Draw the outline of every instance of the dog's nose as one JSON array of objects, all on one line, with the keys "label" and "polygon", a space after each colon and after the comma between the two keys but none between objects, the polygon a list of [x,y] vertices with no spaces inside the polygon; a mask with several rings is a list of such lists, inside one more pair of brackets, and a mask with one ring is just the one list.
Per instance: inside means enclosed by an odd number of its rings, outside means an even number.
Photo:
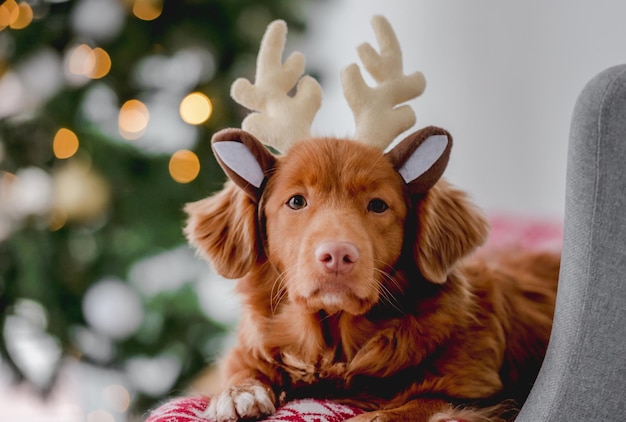
[{"label": "dog's nose", "polygon": [[356,246],[349,242],[322,242],[315,248],[315,256],[318,261],[324,268],[328,272],[343,274],[351,271],[354,265],[359,260],[359,252]]}]

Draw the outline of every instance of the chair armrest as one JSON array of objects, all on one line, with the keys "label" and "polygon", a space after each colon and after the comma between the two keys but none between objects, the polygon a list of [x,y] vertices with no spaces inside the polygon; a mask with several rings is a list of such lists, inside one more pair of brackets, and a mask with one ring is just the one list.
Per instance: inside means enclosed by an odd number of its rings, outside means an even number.
[{"label": "chair armrest", "polygon": [[623,421],[626,416],[626,64],[604,70],[587,84],[578,98],[573,114],[568,153],[563,253],[554,324],[546,358],[534,387],[517,420],[523,422]]}]

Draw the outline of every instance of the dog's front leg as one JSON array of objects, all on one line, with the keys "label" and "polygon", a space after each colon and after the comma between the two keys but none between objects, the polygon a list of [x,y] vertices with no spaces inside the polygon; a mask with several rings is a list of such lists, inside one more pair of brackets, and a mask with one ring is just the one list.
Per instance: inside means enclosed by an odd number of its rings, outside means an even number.
[{"label": "dog's front leg", "polygon": [[406,367],[408,362],[415,366],[423,359],[425,352],[422,348],[416,347],[415,342],[410,340],[407,334],[408,330],[403,325],[398,323],[379,332],[372,338],[360,349],[349,363],[347,368],[349,376],[358,375],[366,375],[378,377],[386,377],[394,374]]},{"label": "dog's front leg", "polygon": [[276,412],[276,395],[268,383],[261,381],[264,377],[255,376],[254,371],[242,371],[235,374],[229,378],[229,385],[220,393],[212,397],[204,416],[206,416],[209,420],[217,422],[232,422],[242,420],[257,420]]}]

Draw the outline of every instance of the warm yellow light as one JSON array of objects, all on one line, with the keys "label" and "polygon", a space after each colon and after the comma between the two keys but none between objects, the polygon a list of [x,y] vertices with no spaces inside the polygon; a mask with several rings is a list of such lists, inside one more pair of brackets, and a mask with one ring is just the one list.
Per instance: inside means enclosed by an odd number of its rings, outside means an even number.
[{"label": "warm yellow light", "polygon": [[49,230],[53,232],[59,230],[64,227],[67,221],[67,214],[64,210],[60,209],[55,209],[49,220]]},{"label": "warm yellow light", "polygon": [[96,65],[96,56],[93,50],[87,44],[81,44],[73,49],[70,55],[68,66],[70,72],[76,75],[87,76],[91,75]]},{"label": "warm yellow light", "polygon": [[188,183],[194,180],[198,176],[200,169],[200,163],[196,154],[188,150],[180,150],[175,153],[172,156],[169,163],[169,171],[172,178],[179,183]]},{"label": "warm yellow light", "polygon": [[98,47],[94,49],[85,44],[81,44],[73,49],[70,55],[68,66],[69,71],[74,74],[94,79],[98,79],[104,77],[109,73],[112,64],[109,54],[103,49]]},{"label": "warm yellow light", "polygon": [[8,10],[3,3],[1,6],[0,4],[0,31],[4,30],[8,26],[9,18],[10,15]]},{"label": "warm yellow light", "polygon": [[61,128],[56,132],[53,142],[53,152],[56,158],[62,159],[66,159],[73,156],[77,152],[79,145],[79,141],[77,136],[74,132],[70,130],[65,128]]},{"label": "warm yellow light", "polygon": [[20,8],[15,0],[6,0],[0,7],[0,28],[4,29],[4,28],[8,27],[18,20],[20,12]]},{"label": "warm yellow light", "polygon": [[135,16],[140,19],[147,21],[151,21],[157,18],[161,15],[163,8],[163,4],[161,0],[135,0],[133,6],[132,11]]},{"label": "warm yellow light", "polygon": [[131,140],[137,139],[142,136],[149,122],[149,112],[147,106],[138,100],[129,100],[121,107],[118,120],[120,134],[125,138]]},{"label": "warm yellow light", "polygon": [[11,22],[10,27],[17,30],[26,28],[32,22],[33,16],[33,11],[30,5],[25,2],[19,3],[18,11],[18,15],[16,19]]},{"label": "warm yellow light", "polygon": [[98,47],[92,50],[95,58],[95,63],[93,68],[88,76],[93,79],[99,79],[105,76],[109,73],[112,63],[109,54],[103,49]]},{"label": "warm yellow light", "polygon": [[130,395],[127,389],[120,385],[109,385],[103,389],[103,397],[109,408],[119,413],[124,413],[127,411],[130,404]]},{"label": "warm yellow light", "polygon": [[203,123],[208,120],[212,113],[212,104],[209,98],[201,92],[195,92],[186,96],[182,101],[180,105],[180,115],[185,122],[194,125],[198,125]]}]

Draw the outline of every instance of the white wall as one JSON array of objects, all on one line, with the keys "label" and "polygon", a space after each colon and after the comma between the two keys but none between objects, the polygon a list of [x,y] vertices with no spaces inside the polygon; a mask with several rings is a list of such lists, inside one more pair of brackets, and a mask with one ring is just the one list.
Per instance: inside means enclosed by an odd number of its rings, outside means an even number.
[{"label": "white wall", "polygon": [[485,0],[326,0],[311,5],[308,37],[303,49],[311,69],[320,70],[324,93],[324,102],[314,126],[314,133],[343,136],[353,133],[353,119],[341,93],[339,74],[344,65],[359,60],[354,48],[365,40],[377,46],[369,20],[373,14],[384,14],[395,28],[404,53],[405,73],[420,70],[426,75],[427,85],[425,93],[412,103],[418,117],[416,128],[432,124],[444,127],[452,133],[455,143],[447,177],[454,183],[470,192],[477,203],[489,210],[558,217],[563,214],[567,144],[571,114],[576,97],[586,82],[604,68],[626,62],[626,1],[532,0],[519,1]]}]

